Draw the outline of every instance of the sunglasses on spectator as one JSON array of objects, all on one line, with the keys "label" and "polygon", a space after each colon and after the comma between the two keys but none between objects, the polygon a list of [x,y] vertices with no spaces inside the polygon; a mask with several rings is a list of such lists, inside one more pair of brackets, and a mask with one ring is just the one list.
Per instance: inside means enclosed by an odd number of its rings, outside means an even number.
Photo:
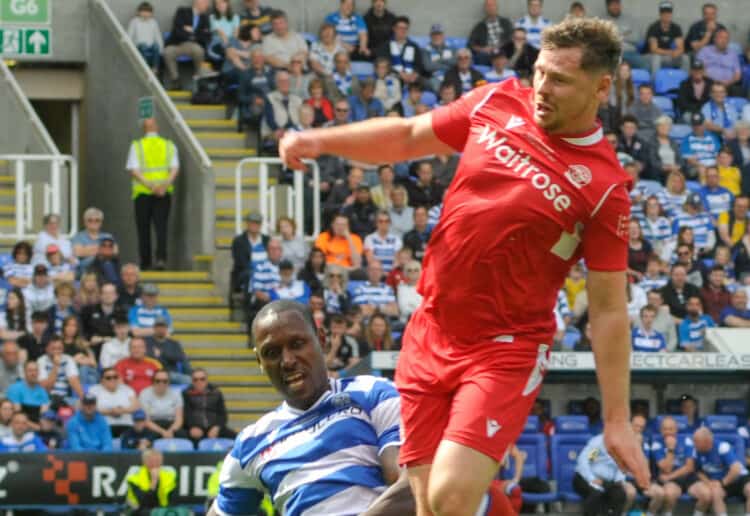
[{"label": "sunglasses on spectator", "polygon": [[102,377],[104,378],[102,379],[107,380],[114,380],[118,379],[118,376],[116,375],[106,375]]},{"label": "sunglasses on spectator", "polygon": [[345,112],[349,112],[349,109],[347,108],[335,108],[336,112],[340,112],[344,113]]},{"label": "sunglasses on spectator", "polygon": [[199,376],[201,377],[193,377],[193,381],[200,382],[206,381],[208,379],[204,376]]},{"label": "sunglasses on spectator", "polygon": [[101,218],[90,218],[86,220],[89,222],[102,222],[103,219]]},{"label": "sunglasses on spectator", "polygon": [[405,271],[406,273],[419,272],[420,272],[420,269],[418,268],[406,268]]},{"label": "sunglasses on spectator", "polygon": [[169,382],[169,380],[167,379],[156,379],[152,382],[155,384],[165,384]]}]

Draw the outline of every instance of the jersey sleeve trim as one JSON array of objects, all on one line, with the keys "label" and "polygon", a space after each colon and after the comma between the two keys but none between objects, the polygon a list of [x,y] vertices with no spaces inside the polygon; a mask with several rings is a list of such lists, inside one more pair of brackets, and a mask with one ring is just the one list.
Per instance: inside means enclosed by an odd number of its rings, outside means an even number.
[{"label": "jersey sleeve trim", "polygon": [[614,189],[618,186],[618,183],[614,183],[606,190],[602,197],[597,204],[591,214],[591,218],[594,218],[603,205],[606,200]]},{"label": "jersey sleeve trim", "polygon": [[496,91],[497,87],[490,90],[480,102],[476,104],[470,113],[469,118],[473,118],[475,115],[486,103]]}]

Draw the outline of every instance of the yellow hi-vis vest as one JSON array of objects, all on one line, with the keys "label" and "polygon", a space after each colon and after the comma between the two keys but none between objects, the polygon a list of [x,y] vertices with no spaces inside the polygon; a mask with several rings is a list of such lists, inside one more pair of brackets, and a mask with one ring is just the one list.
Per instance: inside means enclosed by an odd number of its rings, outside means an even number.
[{"label": "yellow hi-vis vest", "polygon": [[[143,491],[150,491],[150,475],[149,471],[145,466],[141,466],[137,473],[132,474],[127,477],[128,489],[126,497],[126,501],[129,506],[135,508],[139,507],[138,500],[130,485],[132,485]],[[159,482],[157,488],[157,497],[160,507],[167,507],[169,502],[169,495],[176,487],[176,473],[170,469],[161,468],[159,474]]]},{"label": "yellow hi-vis vest", "polygon": [[[170,140],[154,135],[150,135],[134,141],[135,150],[138,162],[139,170],[147,181],[160,183],[165,181],[169,178],[170,170],[170,164],[175,152],[174,144]],[[134,199],[141,195],[153,195],[152,191],[137,180],[133,180],[132,197]],[[173,184],[167,188],[167,193],[172,193],[174,189]]]}]

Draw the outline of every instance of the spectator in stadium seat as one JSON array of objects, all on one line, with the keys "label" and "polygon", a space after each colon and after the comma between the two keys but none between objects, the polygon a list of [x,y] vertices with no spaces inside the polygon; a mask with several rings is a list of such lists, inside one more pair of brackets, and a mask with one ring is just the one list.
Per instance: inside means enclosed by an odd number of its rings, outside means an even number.
[{"label": "spectator in stadium seat", "polygon": [[735,274],[734,264],[732,257],[731,250],[728,246],[718,245],[715,249],[712,258],[707,259],[702,262],[702,271],[704,276],[707,277],[710,270],[709,267],[712,265],[719,265],[725,271],[725,284],[728,286],[734,284],[737,278]]},{"label": "spectator in stadium seat", "polygon": [[323,294],[325,305],[325,312],[328,314],[344,314],[349,308],[351,301],[347,288],[347,282],[348,278],[346,269],[337,265],[332,264],[325,267],[325,275],[322,286],[324,287]]},{"label": "spectator in stadium seat", "polygon": [[[309,89],[309,84],[313,77],[313,73],[308,73],[305,69],[305,57],[301,54],[297,54],[291,57],[289,70],[290,84],[290,94],[296,95],[303,100],[307,98]],[[300,123],[297,124],[299,127]]]},{"label": "spectator in stadium seat", "polygon": [[618,67],[616,76],[613,81],[613,86],[610,90],[609,100],[609,104],[615,107],[617,114],[621,117],[627,114],[628,110],[635,100],[635,90],[632,78],[632,70],[631,65],[626,61],[622,61]]},{"label": "spectator in stadium seat", "polygon": [[341,209],[341,213],[349,219],[349,226],[352,232],[359,236],[361,240],[374,231],[376,226],[375,222],[377,211],[377,207],[372,201],[369,188],[365,185],[361,185],[356,188],[354,198],[354,202],[345,206]]},{"label": "spectator in stadium seat", "polygon": [[655,152],[653,154],[654,158],[654,168],[662,173],[662,177],[666,177],[671,172],[680,170],[684,164],[682,158],[679,144],[669,136],[673,125],[671,117],[663,115],[654,120],[656,133],[653,147]]},{"label": "spectator in stadium seat", "polygon": [[702,113],[697,112],[692,114],[690,119],[692,128],[692,132],[683,141],[681,145],[681,152],[687,163],[686,173],[690,177],[696,178],[700,176],[705,167],[716,166],[718,153],[721,146],[719,139],[715,134],[706,130],[705,118]]},{"label": "spectator in stadium seat", "polygon": [[66,261],[71,263],[75,263],[75,258],[71,241],[64,235],[60,233],[60,216],[56,214],[46,214],[43,219],[44,229],[37,234],[33,249],[33,262],[44,262],[46,257],[46,251],[49,245],[56,245]]},{"label": "spectator in stadium seat", "polygon": [[750,109],[746,106],[743,110],[742,119],[735,124],[736,138],[727,143],[733,152],[733,164],[741,169],[742,178],[741,182],[742,190],[742,195],[746,196],[750,195]]},{"label": "spectator in stadium seat", "polygon": [[748,297],[747,292],[743,289],[737,289],[731,296],[731,304],[721,311],[719,319],[720,325],[725,327],[744,328],[750,328],[750,311],[748,308]]},{"label": "spectator in stadium seat", "polygon": [[472,66],[471,53],[468,49],[459,49],[456,53],[456,64],[446,71],[443,83],[452,83],[458,92],[465,93],[482,84],[485,80],[484,75]]},{"label": "spectator in stadium seat", "polygon": [[687,281],[687,271],[685,266],[680,264],[675,264],[672,268],[670,276],[670,280],[661,290],[664,301],[670,308],[670,312],[675,319],[678,324],[686,315],[685,303],[689,297],[700,296],[700,292],[698,288]]},{"label": "spectator in stadium seat", "polygon": [[119,360],[114,367],[122,381],[133,389],[137,395],[147,387],[152,384],[152,380],[156,372],[162,369],[161,363],[154,359],[146,356],[146,345],[144,339],[140,337],[134,336],[130,339],[128,357]]},{"label": "spectator in stadium seat", "polygon": [[628,254],[628,274],[634,282],[642,281],[649,259],[653,254],[653,249],[649,241],[644,239],[644,235],[639,222],[635,219],[631,219],[629,225]]},{"label": "spectator in stadium seat", "polygon": [[44,411],[40,417],[39,428],[37,434],[42,441],[46,445],[49,450],[55,450],[61,448],[63,444],[63,436],[57,426],[57,416],[55,412],[51,410]]},{"label": "spectator in stadium seat", "polygon": [[680,404],[679,413],[687,418],[687,432],[693,432],[702,426],[703,426],[703,421],[698,412],[698,402],[691,394],[683,394],[680,398]]},{"label": "spectator in stadium seat", "polygon": [[139,283],[139,277],[140,271],[137,265],[133,263],[128,263],[123,265],[120,271],[120,280],[118,284],[118,303],[122,306],[123,310],[128,311],[132,307],[141,302],[142,289]]},{"label": "spectator in stadium seat", "polygon": [[19,356],[19,348],[15,341],[11,340],[6,340],[0,349],[0,395],[5,394],[10,386],[15,383],[23,377],[23,368]]},{"label": "spectator in stadium seat", "polygon": [[605,446],[603,435],[599,434],[592,437],[578,455],[573,482],[573,488],[583,499],[583,516],[595,516],[601,514],[621,514],[626,501],[626,495],[624,487],[625,475],[619,468],[617,464],[609,454]]},{"label": "spectator in stadium seat", "polygon": [[145,338],[146,347],[148,356],[159,361],[164,369],[169,373],[170,381],[174,384],[185,385],[189,383],[189,378],[191,367],[188,359],[180,342],[170,337],[168,321],[165,318],[157,316],[154,320],[153,327],[153,334]]},{"label": "spectator in stadium seat", "polygon": [[354,95],[349,98],[349,102],[351,110],[351,120],[354,122],[365,120],[371,118],[385,116],[385,111],[383,105],[379,99],[374,97],[375,83],[374,78],[367,78],[360,82],[359,95]]},{"label": "spectator in stadium seat", "polygon": [[659,107],[653,102],[654,92],[653,87],[649,84],[645,83],[638,86],[638,96],[628,109],[628,113],[634,116],[638,121],[638,136],[645,141],[650,142],[654,141],[656,134],[655,121],[664,114]]},{"label": "spectator in stadium seat", "polygon": [[[360,84],[358,76],[354,75],[351,70],[351,61],[349,55],[344,51],[338,51],[334,57],[334,69],[331,75],[326,78],[325,88],[327,97],[336,101],[348,98],[359,94]],[[347,122],[351,121],[351,116],[349,111],[346,118]]]},{"label": "spectator in stadium seat", "polygon": [[[677,235],[679,231],[683,227],[689,227],[693,230],[694,242],[696,249],[700,255],[710,252],[716,246],[716,237],[714,224],[712,220],[711,214],[704,211],[704,207],[703,200],[698,192],[691,192],[687,197],[682,209],[673,219],[673,234]],[[698,287],[702,286],[702,281],[694,282]]]},{"label": "spectator in stadium seat", "polygon": [[313,42],[311,46],[309,63],[312,70],[322,77],[330,76],[334,70],[334,60],[337,53],[346,51],[340,39],[336,33],[336,27],[330,23],[324,22],[320,27],[317,40]]},{"label": "spectator in stadium seat", "polygon": [[179,392],[169,387],[170,380],[169,373],[163,369],[154,373],[151,385],[143,389],[138,396],[139,405],[147,414],[146,427],[163,438],[186,437],[186,433],[182,428],[184,423],[183,398]]},{"label": "spectator in stadium seat", "polygon": [[266,64],[261,48],[251,40],[251,26],[245,25],[239,29],[237,36],[231,38],[224,51],[225,55],[221,68],[223,79],[226,84],[241,84],[244,78],[250,83],[260,89],[264,89],[260,83],[267,76],[272,76],[271,67]]},{"label": "spectator in stadium seat", "polygon": [[[652,479],[648,489],[642,490],[634,485],[632,477],[628,474],[623,485],[626,495],[626,501],[624,509],[624,514],[628,514],[636,500],[636,497],[639,492],[648,499],[647,511],[646,514],[653,515],[658,514],[664,505],[665,492],[662,486]],[[647,425],[647,416],[634,411],[631,421],[633,431],[640,442],[645,456],[648,462],[651,463],[651,450],[650,439],[644,436],[644,431]]]},{"label": "spectator in stadium seat", "polygon": [[[101,230],[104,216],[103,211],[95,207],[89,207],[84,211],[83,216],[84,228],[73,236],[71,242],[74,255],[78,261],[79,270],[84,271],[90,266],[99,251],[100,242],[103,237],[107,237],[111,238],[114,244],[114,239],[110,233]],[[118,251],[117,247],[115,244],[115,255]]]},{"label": "spectator in stadium seat", "polygon": [[190,438],[196,443],[203,438],[234,438],[237,433],[227,426],[228,418],[225,402],[220,388],[209,382],[205,369],[197,368],[192,372],[192,384],[182,392],[184,412],[184,427],[187,431]]},{"label": "spectator in stadium seat", "polygon": [[[304,102],[313,109],[313,127],[321,127],[334,118],[334,110],[333,105],[329,99],[324,96],[324,84],[322,80],[315,78],[310,81],[308,88],[309,97]],[[327,192],[331,185],[326,185],[320,189],[323,192]]]},{"label": "spectator in stadium seat", "polygon": [[31,262],[32,256],[32,246],[26,241],[16,242],[11,251],[11,261],[3,266],[3,276],[11,286],[21,288],[27,287],[31,282],[34,266]]},{"label": "spectator in stadium seat", "polygon": [[152,447],[154,441],[159,438],[159,435],[153,432],[146,427],[146,421],[147,417],[144,410],[139,408],[132,413],[133,426],[125,430],[120,437],[122,450],[144,450]]},{"label": "spectator in stadium seat", "polygon": [[439,91],[439,100],[438,105],[441,106],[447,105],[459,98],[454,84],[450,83],[441,83]]},{"label": "spectator in stadium seat", "polygon": [[725,28],[721,27],[716,29],[714,33],[714,43],[702,48],[697,54],[696,58],[703,62],[705,67],[706,75],[716,83],[720,83],[726,86],[729,96],[744,96],[744,89],[742,86],[742,73],[740,59],[740,55],[729,46],[730,40],[730,36],[729,31]]},{"label": "spectator in stadium seat", "polygon": [[396,15],[387,9],[385,0],[372,0],[372,5],[365,14],[363,18],[366,25],[368,36],[368,46],[372,56],[383,45],[390,40],[392,32],[392,28],[396,20]]},{"label": "spectator in stadium seat", "polygon": [[146,63],[150,67],[154,74],[158,73],[162,54],[164,50],[164,43],[161,30],[157,21],[153,16],[153,6],[148,2],[141,2],[136,9],[136,15],[129,22],[127,28],[127,33],[132,42],[136,47]]},{"label": "spectator in stadium seat", "polygon": [[353,367],[361,361],[359,353],[360,346],[356,339],[350,335],[346,335],[347,321],[341,314],[336,314],[330,318],[329,325],[329,330],[326,336],[326,344],[323,349],[326,355],[326,365],[329,372],[329,376],[334,377],[346,376],[346,372],[347,368]]},{"label": "spectator in stadium seat", "polygon": [[719,184],[729,190],[733,195],[737,196],[741,195],[742,189],[742,174],[739,168],[733,162],[733,155],[731,149],[724,145],[719,151],[717,158],[717,166],[719,174]]},{"label": "spectator in stadium seat", "polygon": [[606,14],[602,17],[606,20],[610,21],[616,25],[623,39],[623,59],[627,62],[634,68],[647,68],[647,62],[643,57],[638,48],[642,40],[642,29],[634,18],[622,12],[622,7],[621,0],[606,0]]},{"label": "spectator in stadium seat", "polygon": [[417,178],[414,182],[410,181],[406,182],[406,187],[408,194],[409,202],[412,207],[423,206],[431,207],[440,204],[445,189],[435,180],[431,162],[425,160],[414,163],[415,174]]},{"label": "spectator in stadium seat", "polygon": [[363,18],[354,11],[354,0],[340,0],[339,10],[326,16],[325,23],[334,26],[338,37],[347,53],[351,55],[353,59],[362,60],[366,60],[370,57],[371,53],[368,40],[368,34],[367,27]]},{"label": "spectator in stadium seat", "polygon": [[270,7],[261,6],[259,0],[243,0],[243,5],[244,9],[241,15],[241,26],[248,25],[253,28],[257,28],[264,37],[272,32],[271,14],[272,15],[273,11]]},{"label": "spectator in stadium seat", "polygon": [[75,278],[75,267],[69,262],[65,261],[59,248],[54,244],[50,244],[47,248],[45,254],[46,262],[50,276],[55,284],[65,281],[73,281]]},{"label": "spectator in stadium seat", "polygon": [[30,284],[22,290],[24,298],[26,310],[30,313],[49,310],[55,301],[54,285],[50,279],[47,266],[43,262],[34,266],[32,280]]},{"label": "spectator in stadium seat", "polygon": [[513,29],[511,40],[504,44],[500,49],[508,58],[508,66],[515,71],[520,78],[527,78],[532,76],[534,64],[538,56],[538,50],[527,42],[527,34],[525,29],[518,27]]},{"label": "spectator in stadium seat", "polygon": [[23,364],[28,360],[36,360],[45,353],[46,344],[49,336],[48,327],[49,329],[49,320],[47,312],[38,311],[34,311],[31,316],[30,332],[26,333],[17,339],[20,350],[20,359]]},{"label": "spectator in stadium seat", "polygon": [[409,18],[405,16],[398,16],[395,20],[392,27],[392,38],[383,44],[376,51],[376,57],[388,57],[391,62],[392,70],[397,73],[403,84],[406,85],[421,82],[421,76],[425,73],[422,60],[422,53],[418,46],[408,37],[410,22]]},{"label": "spectator in stadium seat", "polygon": [[308,303],[311,293],[309,285],[302,280],[296,279],[294,274],[295,270],[293,263],[286,259],[282,259],[279,264],[279,275],[280,279],[278,285],[270,291],[270,299],[273,301],[281,299],[284,300],[293,300],[304,304]]},{"label": "spectator in stadium seat", "polygon": [[485,18],[473,27],[468,39],[468,45],[472,52],[475,63],[483,65],[489,65],[492,53],[497,51],[504,45],[510,41],[513,30],[513,26],[510,19],[498,15],[498,9],[497,0],[485,0],[484,4]]},{"label": "spectator in stadium seat", "polygon": [[746,232],[737,244],[732,249],[732,254],[734,257],[735,273],[738,278],[741,278],[749,273],[750,273],[750,224],[747,223]]},{"label": "spectator in stadium seat", "polygon": [[177,58],[183,56],[191,57],[193,64],[194,76],[200,76],[205,55],[205,51],[211,40],[210,20],[208,14],[209,0],[193,0],[192,7],[178,7],[173,18],[172,28],[169,37],[166,42],[163,56],[169,81],[168,86],[173,88],[177,87],[179,79]]},{"label": "spectator in stadium seat", "polygon": [[121,383],[119,375],[113,367],[107,367],[102,372],[100,383],[91,387],[89,393],[96,397],[97,410],[104,416],[110,426],[113,437],[118,438],[127,430],[133,427],[133,413],[139,409],[138,399],[132,388]]},{"label": "spectator in stadium seat", "polygon": [[686,306],[686,316],[679,325],[678,330],[680,343],[679,348],[683,351],[704,351],[706,342],[706,329],[716,326],[712,318],[703,314],[703,308],[701,298],[694,296],[687,299]]},{"label": "spectator in stadium seat", "polygon": [[701,107],[701,112],[705,120],[706,129],[723,139],[732,139],[735,137],[734,126],[740,118],[740,113],[738,113],[733,104],[726,102],[727,94],[727,87],[722,83],[714,81],[710,90],[710,99]]},{"label": "spectator in stadium seat", "polygon": [[720,515],[727,514],[726,497],[741,497],[745,499],[745,513],[750,512],[750,475],[741,458],[737,456],[733,445],[726,441],[718,441],[708,427],[703,427],[696,430],[693,435],[695,462],[697,475],[700,481],[707,485],[711,493],[711,504],[714,514]]},{"label": "spectator in stadium seat", "polygon": [[683,493],[688,494],[696,499],[696,512],[704,513],[711,501],[711,492],[703,483],[699,482],[694,472],[695,463],[692,438],[677,435],[677,424],[672,417],[667,416],[662,419],[659,430],[661,435],[652,439],[652,458],[657,468],[656,479],[664,486],[665,500],[664,510],[667,515],[676,505],[679,498]]},{"label": "spectator in stadium seat", "polygon": [[113,367],[118,361],[129,356],[130,337],[129,336],[129,323],[124,314],[117,314],[113,322],[114,336],[106,341],[102,346],[99,361],[100,367],[105,368]]},{"label": "spectator in stadium seat", "polygon": [[700,60],[694,58],[691,62],[689,77],[682,81],[680,84],[676,101],[676,106],[684,119],[689,121],[692,114],[700,112],[704,104],[709,101],[710,97],[711,88],[713,81],[706,75],[704,63]]},{"label": "spectator in stadium seat", "polygon": [[456,50],[453,46],[446,42],[444,30],[442,24],[436,23],[431,26],[429,43],[422,50],[423,54],[422,59],[426,73],[434,78],[440,79],[446,72],[456,64]]},{"label": "spectator in stadium seat", "polygon": [[[724,218],[723,224],[726,226],[726,221],[731,213],[734,202],[734,195],[726,188],[720,185],[720,177],[718,168],[714,167],[707,167],[705,171],[705,184],[699,191],[705,207],[711,214],[718,231],[720,239],[726,244],[730,246],[734,244],[731,239],[727,226],[722,231],[722,223],[721,219]],[[742,228],[744,234],[744,224]]]},{"label": "spectator in stadium seat", "polygon": [[97,356],[101,354],[101,345],[109,338],[114,337],[114,324],[115,318],[121,315],[126,315],[123,309],[117,304],[118,299],[117,288],[113,283],[104,283],[101,288],[101,294],[99,303],[85,307],[81,312],[81,319],[83,331],[83,335],[90,343]]},{"label": "spectator in stadium seat", "polygon": [[544,17],[542,12],[543,6],[543,0],[527,0],[527,14],[515,22],[515,26],[526,30],[528,41],[529,44],[538,50],[541,48],[541,34],[544,29],[551,24],[550,20]]},{"label": "spectator in stadium seat", "polygon": [[491,64],[492,68],[485,74],[485,79],[489,82],[500,82],[509,78],[517,77],[516,72],[508,68],[508,58],[503,52],[498,51],[491,56]]},{"label": "spectator in stadium seat", "polygon": [[401,99],[398,103],[394,105],[393,109],[400,113],[404,117],[411,117],[417,115],[417,110],[421,104],[421,100],[424,90],[421,84],[417,82],[407,85],[407,95]]},{"label": "spectator in stadium seat", "polygon": [[[364,176],[364,172],[360,167],[352,166],[347,173],[346,181],[340,180],[335,181],[328,196],[325,201],[323,209],[324,220],[330,220],[332,216],[340,212],[342,208],[352,204],[355,200],[357,188],[363,184]],[[337,109],[343,108],[344,102],[337,102]],[[348,103],[346,103],[347,108],[348,110]]]},{"label": "spectator in stadium seat", "polygon": [[129,474],[126,478],[127,486],[126,503],[129,509],[129,514],[136,516],[146,516],[154,512],[170,507],[177,489],[177,475],[173,469],[163,467],[163,456],[161,452],[153,449],[147,449],[142,452],[141,456],[142,464],[136,472]]},{"label": "spectator in stadium seat", "polygon": [[0,339],[15,341],[27,331],[29,317],[29,313],[26,309],[24,297],[20,289],[14,288],[6,294],[6,301],[4,309],[0,310]]},{"label": "spectator in stadium seat", "polygon": [[667,351],[666,341],[663,335],[657,331],[653,329],[653,322],[657,314],[656,308],[646,304],[640,311],[640,325],[635,327],[632,331],[632,345],[633,351],[640,352],[662,352]]},{"label": "spectator in stadium seat", "polygon": [[91,451],[109,452],[113,450],[111,429],[104,416],[97,411],[97,398],[92,394],[87,394],[82,398],[80,408],[66,424],[67,444],[67,450],[80,452]]},{"label": "spectator in stadium seat", "polygon": [[428,224],[428,209],[424,206],[416,206],[413,211],[414,217],[413,219],[414,223],[412,230],[404,234],[403,238],[404,246],[410,248],[412,251],[414,258],[421,262],[424,256],[425,251],[431,235],[431,229]]},{"label": "spectator in stadium seat", "polygon": [[[266,62],[261,49],[257,45],[248,49],[249,57],[249,63],[245,69],[240,56],[241,51],[235,47],[227,49],[227,57],[224,74],[228,81],[232,81],[236,75],[239,81],[237,97],[240,121],[252,127],[257,127],[260,123],[266,104],[266,97],[275,87],[273,69]],[[246,30],[243,26],[240,30],[240,44],[245,40],[241,39],[246,37]],[[226,70],[233,59],[237,62],[236,68]]]},{"label": "spectator in stadium seat", "polygon": [[403,236],[414,228],[414,208],[409,205],[408,200],[408,192],[403,185],[396,185],[391,192],[391,206],[389,210],[389,214],[391,219],[391,228],[394,234],[403,238]]},{"label": "spectator in stadium seat", "polygon": [[75,295],[75,289],[72,284],[68,282],[59,284],[55,288],[55,302],[48,311],[49,327],[51,331],[60,332],[62,329],[62,323],[66,317],[77,315],[73,305],[73,299]]},{"label": "spectator in stadium seat", "polygon": [[651,63],[652,77],[663,67],[688,68],[688,57],[685,51],[683,33],[680,25],[673,22],[673,5],[671,1],[662,1],[658,3],[659,11],[659,20],[650,25],[646,34]]},{"label": "spectator in stadium seat", "polygon": [[718,11],[716,3],[708,2],[702,5],[702,19],[692,24],[689,29],[685,41],[685,46],[688,52],[697,54],[706,47],[714,43],[718,31],[723,29],[726,30],[725,26],[717,21]]},{"label": "spectator in stadium seat", "polygon": [[49,408],[50,400],[48,393],[39,383],[39,367],[36,361],[30,359],[23,364],[23,374],[16,382],[9,386],[6,392],[6,398],[12,402],[15,411],[22,411],[29,415],[32,422],[38,421],[40,415]]},{"label": "spectator in stadium seat", "polygon": [[253,262],[253,269],[248,287],[248,295],[246,300],[247,320],[250,323],[259,309],[270,301],[270,296],[273,289],[277,287],[280,281],[279,266],[283,251],[280,241],[276,238],[271,238],[268,243],[266,257],[262,260]]},{"label": "spectator in stadium seat", "polygon": [[276,154],[279,141],[286,131],[295,129],[299,124],[299,111],[303,101],[300,97],[290,92],[290,77],[288,72],[284,70],[278,70],[275,75],[275,89],[267,95],[261,127],[261,134],[265,150]]},{"label": "spectator in stadium seat", "polygon": [[719,321],[721,312],[730,305],[730,294],[725,285],[726,274],[724,268],[720,265],[715,265],[711,268],[707,281],[701,290],[701,295],[702,301],[705,306],[705,310],[709,317],[714,321]]},{"label": "spectator in stadium seat", "polygon": [[283,251],[282,255],[284,259],[291,261],[296,271],[301,270],[304,264],[308,254],[306,244],[302,236],[297,236],[296,230],[297,228],[296,222],[292,218],[284,216],[277,219],[276,231],[282,244]]},{"label": "spectator in stadium seat", "polygon": [[23,412],[14,412],[10,424],[11,434],[0,439],[0,452],[8,453],[42,452],[48,449],[42,440],[31,430],[27,414]]},{"label": "spectator in stadium seat", "polygon": [[70,316],[65,318],[62,325],[61,334],[63,345],[63,353],[72,357],[78,367],[80,379],[83,384],[90,385],[98,382],[98,375],[96,358],[88,342],[82,337],[78,318],[74,316]]},{"label": "spectator in stadium seat", "polygon": [[639,120],[630,113],[622,118],[621,129],[621,134],[618,140],[616,151],[622,153],[629,155],[638,165],[640,178],[661,181],[661,175],[655,164],[653,149],[650,144],[640,135],[639,128]]},{"label": "spectator in stadium seat", "polygon": [[383,268],[381,264],[378,260],[374,259],[368,262],[367,271],[367,276],[368,280],[354,290],[353,295],[352,303],[360,307],[365,318],[370,317],[377,312],[379,312],[391,317],[398,317],[399,313],[397,304],[393,289],[382,281],[383,277]]},{"label": "spectator in stadium seat", "polygon": [[229,45],[231,39],[237,37],[240,25],[240,19],[239,15],[234,13],[228,0],[214,0],[213,10],[209,17],[210,26],[212,33],[212,39],[207,50],[210,59],[215,62],[220,62],[224,60],[225,56],[225,50]]},{"label": "spectator in stadium seat", "polygon": [[267,247],[270,237],[261,233],[263,219],[261,215],[251,211],[246,218],[246,230],[233,238],[231,246],[231,253],[233,263],[230,278],[232,292],[245,292],[251,279],[254,262],[263,261],[267,256]]},{"label": "spectator in stadium seat", "polygon": [[375,97],[379,99],[386,110],[390,110],[401,101],[401,83],[399,77],[392,72],[390,59],[385,57],[380,57],[375,59]]},{"label": "spectator in stadium seat", "polygon": [[286,13],[283,11],[280,10],[272,12],[271,17],[272,32],[266,35],[263,39],[262,48],[267,62],[276,69],[288,69],[293,56],[302,53],[307,60],[308,47],[307,43],[301,35],[294,31],[290,30]]},{"label": "spectator in stadium seat", "polygon": [[678,342],[676,327],[674,320],[671,316],[669,306],[665,304],[661,290],[652,290],[647,293],[647,304],[653,307],[657,310],[657,314],[653,324],[653,328],[664,336],[666,340],[668,350],[673,351],[677,348]]},{"label": "spectator in stadium seat", "polygon": [[418,293],[417,287],[421,274],[422,268],[420,262],[411,259],[403,268],[405,277],[405,281],[398,284],[396,292],[400,316],[400,320],[405,323],[408,321],[412,313],[418,308],[422,301],[422,296]]},{"label": "spectator in stadium seat", "polygon": [[105,236],[100,239],[97,252],[93,260],[85,270],[85,274],[93,273],[96,277],[98,284],[109,283],[115,284],[119,281],[121,268],[119,258],[116,253],[117,245],[111,237]]},{"label": "spectator in stadium seat", "polygon": [[364,253],[368,261],[377,260],[382,264],[384,273],[388,274],[393,268],[397,251],[402,248],[403,244],[401,238],[391,232],[391,219],[388,212],[382,210],[377,212],[376,217],[376,231],[366,236],[364,240]]},{"label": "spectator in stadium seat", "polygon": [[373,201],[380,210],[389,210],[392,206],[392,202],[391,195],[393,190],[396,186],[395,179],[395,172],[392,164],[385,164],[379,166],[377,170],[378,176],[378,183],[371,188],[370,192]]},{"label": "spectator in stadium seat", "polygon": [[322,250],[314,246],[310,251],[301,270],[297,273],[297,278],[305,282],[310,288],[312,292],[320,291],[323,287],[326,273],[329,267],[326,262],[326,257]]},{"label": "spectator in stadium seat", "polygon": [[394,341],[388,317],[382,313],[376,312],[368,319],[365,331],[365,340],[360,350],[360,355],[365,356],[373,351],[395,351],[400,349],[400,342]]},{"label": "spectator in stadium seat", "polygon": [[[683,266],[687,272],[687,282],[699,289],[703,287],[703,275],[699,265],[694,259],[695,251],[692,243],[684,242],[680,243],[680,238],[678,233],[678,241],[676,249],[676,256],[677,260],[675,264]],[[692,234],[692,229],[688,228],[681,228],[682,234]]]}]

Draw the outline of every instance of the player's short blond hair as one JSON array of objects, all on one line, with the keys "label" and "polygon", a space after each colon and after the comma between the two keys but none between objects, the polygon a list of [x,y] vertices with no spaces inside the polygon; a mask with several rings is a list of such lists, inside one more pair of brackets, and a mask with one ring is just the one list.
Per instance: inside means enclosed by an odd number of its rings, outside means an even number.
[{"label": "player's short blond hair", "polygon": [[568,17],[562,21],[545,29],[542,34],[541,47],[546,49],[567,48],[580,48],[584,51],[581,60],[581,66],[583,70],[609,73],[614,73],[620,61],[622,52],[622,40],[617,28],[612,22],[596,18],[580,18]]}]

